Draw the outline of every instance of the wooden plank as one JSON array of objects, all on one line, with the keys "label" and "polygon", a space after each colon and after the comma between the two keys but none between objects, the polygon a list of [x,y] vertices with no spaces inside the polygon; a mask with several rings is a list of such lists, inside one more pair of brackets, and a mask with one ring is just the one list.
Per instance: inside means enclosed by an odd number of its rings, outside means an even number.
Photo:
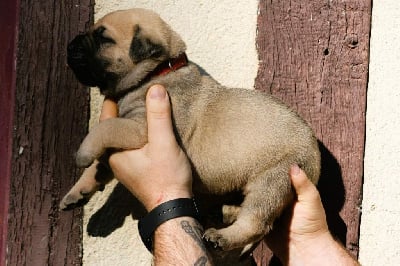
[{"label": "wooden plank", "polygon": [[20,27],[19,28],[16,79],[15,112],[12,152],[13,163],[10,184],[10,195],[7,256],[8,265],[81,265],[81,210],[60,213],[58,206],[60,199],[72,185],[79,174],[74,162],[74,154],[87,130],[89,111],[89,97],[88,90],[79,85],[66,63],[66,44],[78,33],[88,28],[93,21],[93,0],[57,1],[35,1],[21,0],[19,14]]},{"label": "wooden plank", "polygon": [[9,187],[11,171],[11,157],[12,135],[13,112],[14,106],[15,82],[16,41],[17,29],[17,1],[5,0],[0,1],[0,25],[2,25],[2,34],[0,34],[0,82],[1,86],[0,109],[0,266],[6,265],[6,251],[7,229],[7,218],[9,199]]},{"label": "wooden plank", "polygon": [[[259,52],[260,64],[256,84],[257,89],[274,94],[299,112],[304,119],[310,123],[321,143],[322,157],[322,173],[319,187],[327,213],[330,228],[334,235],[340,239],[355,257],[358,253],[358,243],[363,165],[368,58],[371,6],[371,0],[321,1],[316,0],[306,1],[297,0],[287,1],[261,0],[259,6],[257,47]],[[264,257],[265,243],[254,254],[259,265],[266,265],[268,260]]]}]

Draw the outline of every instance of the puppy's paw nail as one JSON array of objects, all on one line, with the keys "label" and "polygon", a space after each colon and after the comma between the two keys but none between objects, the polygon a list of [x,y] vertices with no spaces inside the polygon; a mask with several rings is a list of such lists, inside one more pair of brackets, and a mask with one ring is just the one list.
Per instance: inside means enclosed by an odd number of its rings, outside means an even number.
[{"label": "puppy's paw nail", "polygon": [[227,249],[229,246],[228,240],[224,238],[224,237],[218,230],[214,228],[209,228],[211,229],[207,229],[203,236],[204,239],[208,245],[217,250],[227,250]]}]

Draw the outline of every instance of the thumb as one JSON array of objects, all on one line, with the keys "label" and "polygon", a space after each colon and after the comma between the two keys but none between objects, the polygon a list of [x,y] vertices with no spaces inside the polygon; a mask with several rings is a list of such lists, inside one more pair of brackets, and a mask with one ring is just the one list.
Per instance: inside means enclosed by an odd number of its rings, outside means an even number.
[{"label": "thumb", "polygon": [[150,145],[157,145],[157,147],[162,147],[172,142],[176,143],[175,137],[173,131],[172,121],[171,116],[171,107],[168,95],[166,90],[163,86],[159,85],[154,85],[149,88],[147,93],[146,100],[147,119],[148,129],[148,141]]},{"label": "thumb", "polygon": [[298,201],[310,201],[315,199],[315,197],[319,197],[319,195],[318,191],[315,186],[307,177],[304,171],[300,169],[298,165],[293,165],[290,170],[289,173],[291,179],[292,185],[296,192],[298,199]]}]

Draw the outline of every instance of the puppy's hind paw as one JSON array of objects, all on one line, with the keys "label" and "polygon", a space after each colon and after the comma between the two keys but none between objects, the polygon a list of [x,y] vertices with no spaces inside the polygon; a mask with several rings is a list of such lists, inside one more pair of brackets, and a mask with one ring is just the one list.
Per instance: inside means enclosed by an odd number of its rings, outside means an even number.
[{"label": "puppy's hind paw", "polygon": [[206,230],[203,236],[204,239],[208,245],[217,250],[229,250],[229,242],[217,229],[213,228],[210,228]]},{"label": "puppy's hind paw", "polygon": [[86,195],[82,193],[72,193],[70,192],[66,195],[65,195],[61,202],[60,201],[59,208],[62,210],[71,210],[77,207],[83,206],[84,205],[89,201],[90,197],[89,195]]}]

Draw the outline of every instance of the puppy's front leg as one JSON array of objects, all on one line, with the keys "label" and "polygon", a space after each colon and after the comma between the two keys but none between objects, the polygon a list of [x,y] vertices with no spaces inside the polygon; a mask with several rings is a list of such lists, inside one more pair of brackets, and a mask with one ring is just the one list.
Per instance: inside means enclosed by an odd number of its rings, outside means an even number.
[{"label": "puppy's front leg", "polygon": [[122,118],[112,118],[104,121],[93,127],[82,143],[77,153],[76,158],[77,165],[80,167],[88,167],[92,162],[103,154],[107,148],[124,149],[135,149],[143,147],[147,142],[147,125],[143,116],[143,119],[138,118],[134,120]]}]

